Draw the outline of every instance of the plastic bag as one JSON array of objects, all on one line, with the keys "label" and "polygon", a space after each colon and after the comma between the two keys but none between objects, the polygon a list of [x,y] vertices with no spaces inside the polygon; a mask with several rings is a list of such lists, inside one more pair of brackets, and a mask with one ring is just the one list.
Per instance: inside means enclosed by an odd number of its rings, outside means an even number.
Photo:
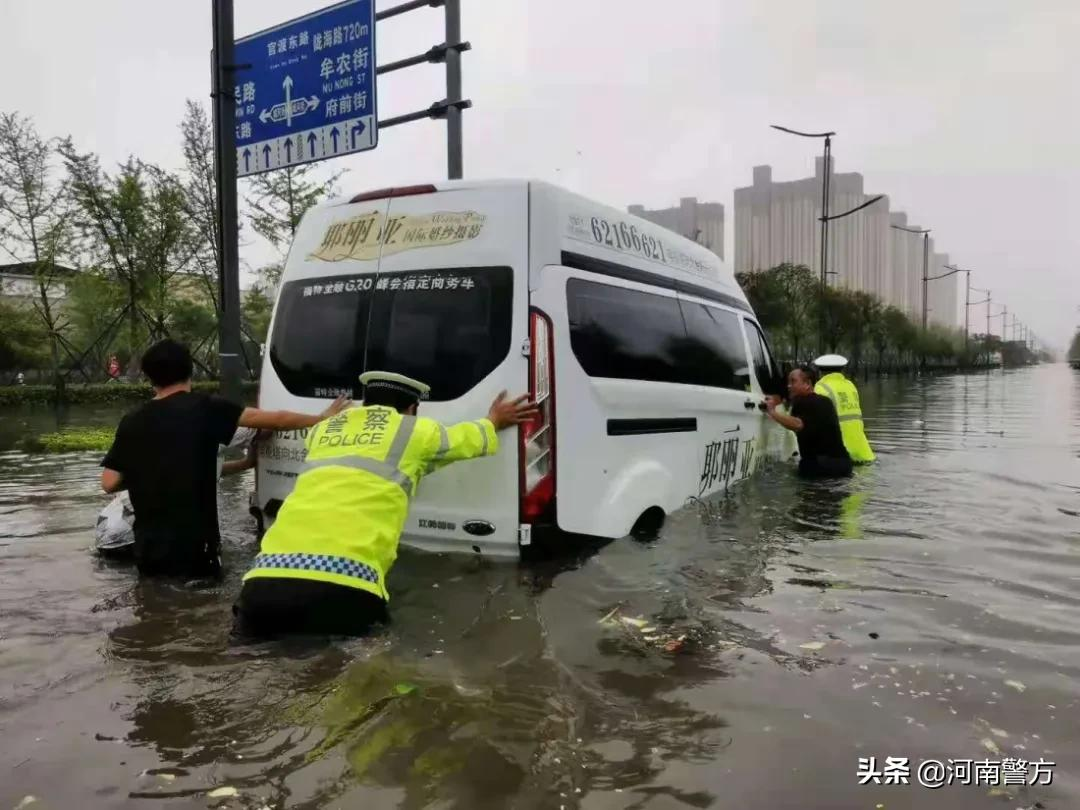
[{"label": "plastic bag", "polygon": [[96,547],[101,551],[109,551],[123,549],[134,545],[133,525],[134,521],[134,512],[127,492],[117,495],[102,511],[97,518],[95,527]]}]

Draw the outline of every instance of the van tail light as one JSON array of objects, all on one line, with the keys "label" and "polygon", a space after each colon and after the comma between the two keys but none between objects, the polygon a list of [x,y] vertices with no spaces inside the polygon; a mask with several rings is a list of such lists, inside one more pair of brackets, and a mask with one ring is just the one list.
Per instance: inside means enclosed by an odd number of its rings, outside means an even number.
[{"label": "van tail light", "polygon": [[523,523],[536,523],[545,517],[553,504],[555,495],[555,401],[553,357],[553,338],[550,320],[543,314],[533,309],[530,313],[530,354],[529,387],[530,400],[536,403],[539,413],[532,421],[520,426],[520,459],[521,517]]}]

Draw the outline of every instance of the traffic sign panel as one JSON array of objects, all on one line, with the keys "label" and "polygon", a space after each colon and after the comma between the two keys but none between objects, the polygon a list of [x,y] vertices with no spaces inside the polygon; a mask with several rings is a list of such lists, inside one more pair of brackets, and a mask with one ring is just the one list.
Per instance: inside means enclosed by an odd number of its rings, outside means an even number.
[{"label": "traffic sign panel", "polygon": [[350,0],[235,41],[236,144],[238,177],[372,149],[378,142],[377,123],[374,0]]}]

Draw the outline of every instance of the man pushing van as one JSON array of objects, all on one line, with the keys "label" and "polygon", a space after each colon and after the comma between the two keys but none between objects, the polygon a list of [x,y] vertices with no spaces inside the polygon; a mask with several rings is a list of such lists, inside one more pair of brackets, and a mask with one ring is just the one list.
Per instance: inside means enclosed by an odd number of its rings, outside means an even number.
[{"label": "man pushing van", "polygon": [[525,395],[510,400],[503,391],[492,404],[486,418],[449,426],[416,415],[421,400],[427,396],[430,386],[398,374],[373,370],[362,375],[363,403],[318,424],[308,435],[305,466],[266,534],[252,568],[247,574],[235,609],[241,634],[260,637],[293,634],[361,634],[387,617],[388,592],[384,581],[395,560],[411,499],[422,476],[453,462],[496,454],[499,445],[498,432],[533,419],[538,411]]},{"label": "man pushing van", "polygon": [[167,338],[147,349],[140,366],[154,389],[154,398],[122,418],[110,449],[102,462],[101,487],[108,494],[127,489],[134,512],[135,557],[140,575],[192,578],[215,576],[220,573],[220,537],[217,512],[218,447],[229,444],[238,426],[266,430],[287,430],[312,426],[347,407],[346,398],[340,398],[319,415],[244,407],[224,399],[192,391],[193,360],[188,347]]}]

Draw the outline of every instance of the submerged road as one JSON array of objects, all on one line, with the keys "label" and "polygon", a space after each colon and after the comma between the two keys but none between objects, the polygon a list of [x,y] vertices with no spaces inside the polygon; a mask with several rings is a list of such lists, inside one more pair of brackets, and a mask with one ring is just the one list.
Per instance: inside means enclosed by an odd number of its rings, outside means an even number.
[{"label": "submerged road", "polygon": [[[967,376],[876,381],[862,386],[868,429],[881,461],[848,483],[800,483],[786,466],[772,469],[723,498],[675,514],[655,543],[619,541],[557,564],[525,566],[405,553],[391,576],[393,625],[378,637],[320,648],[278,644],[231,646],[229,608],[254,547],[245,507],[250,478],[225,482],[222,495],[228,579],[209,591],[135,581],[130,569],[104,564],[91,554],[94,518],[107,499],[97,491],[97,456],[29,457],[11,449],[0,454],[0,808],[30,808],[128,808],[169,799],[168,807],[612,808],[1074,808],[1080,806],[1080,412],[1080,373],[1061,365]],[[926,759],[988,761],[981,776],[932,790],[918,785],[916,769]],[[1026,760],[1027,781],[1047,781],[1033,766],[1053,772],[1048,785],[1007,784],[999,765],[1005,757]],[[909,759],[909,784],[874,784],[887,756]],[[29,416],[0,413],[0,447],[7,446]],[[107,415],[75,412],[72,419],[100,423]]]}]

